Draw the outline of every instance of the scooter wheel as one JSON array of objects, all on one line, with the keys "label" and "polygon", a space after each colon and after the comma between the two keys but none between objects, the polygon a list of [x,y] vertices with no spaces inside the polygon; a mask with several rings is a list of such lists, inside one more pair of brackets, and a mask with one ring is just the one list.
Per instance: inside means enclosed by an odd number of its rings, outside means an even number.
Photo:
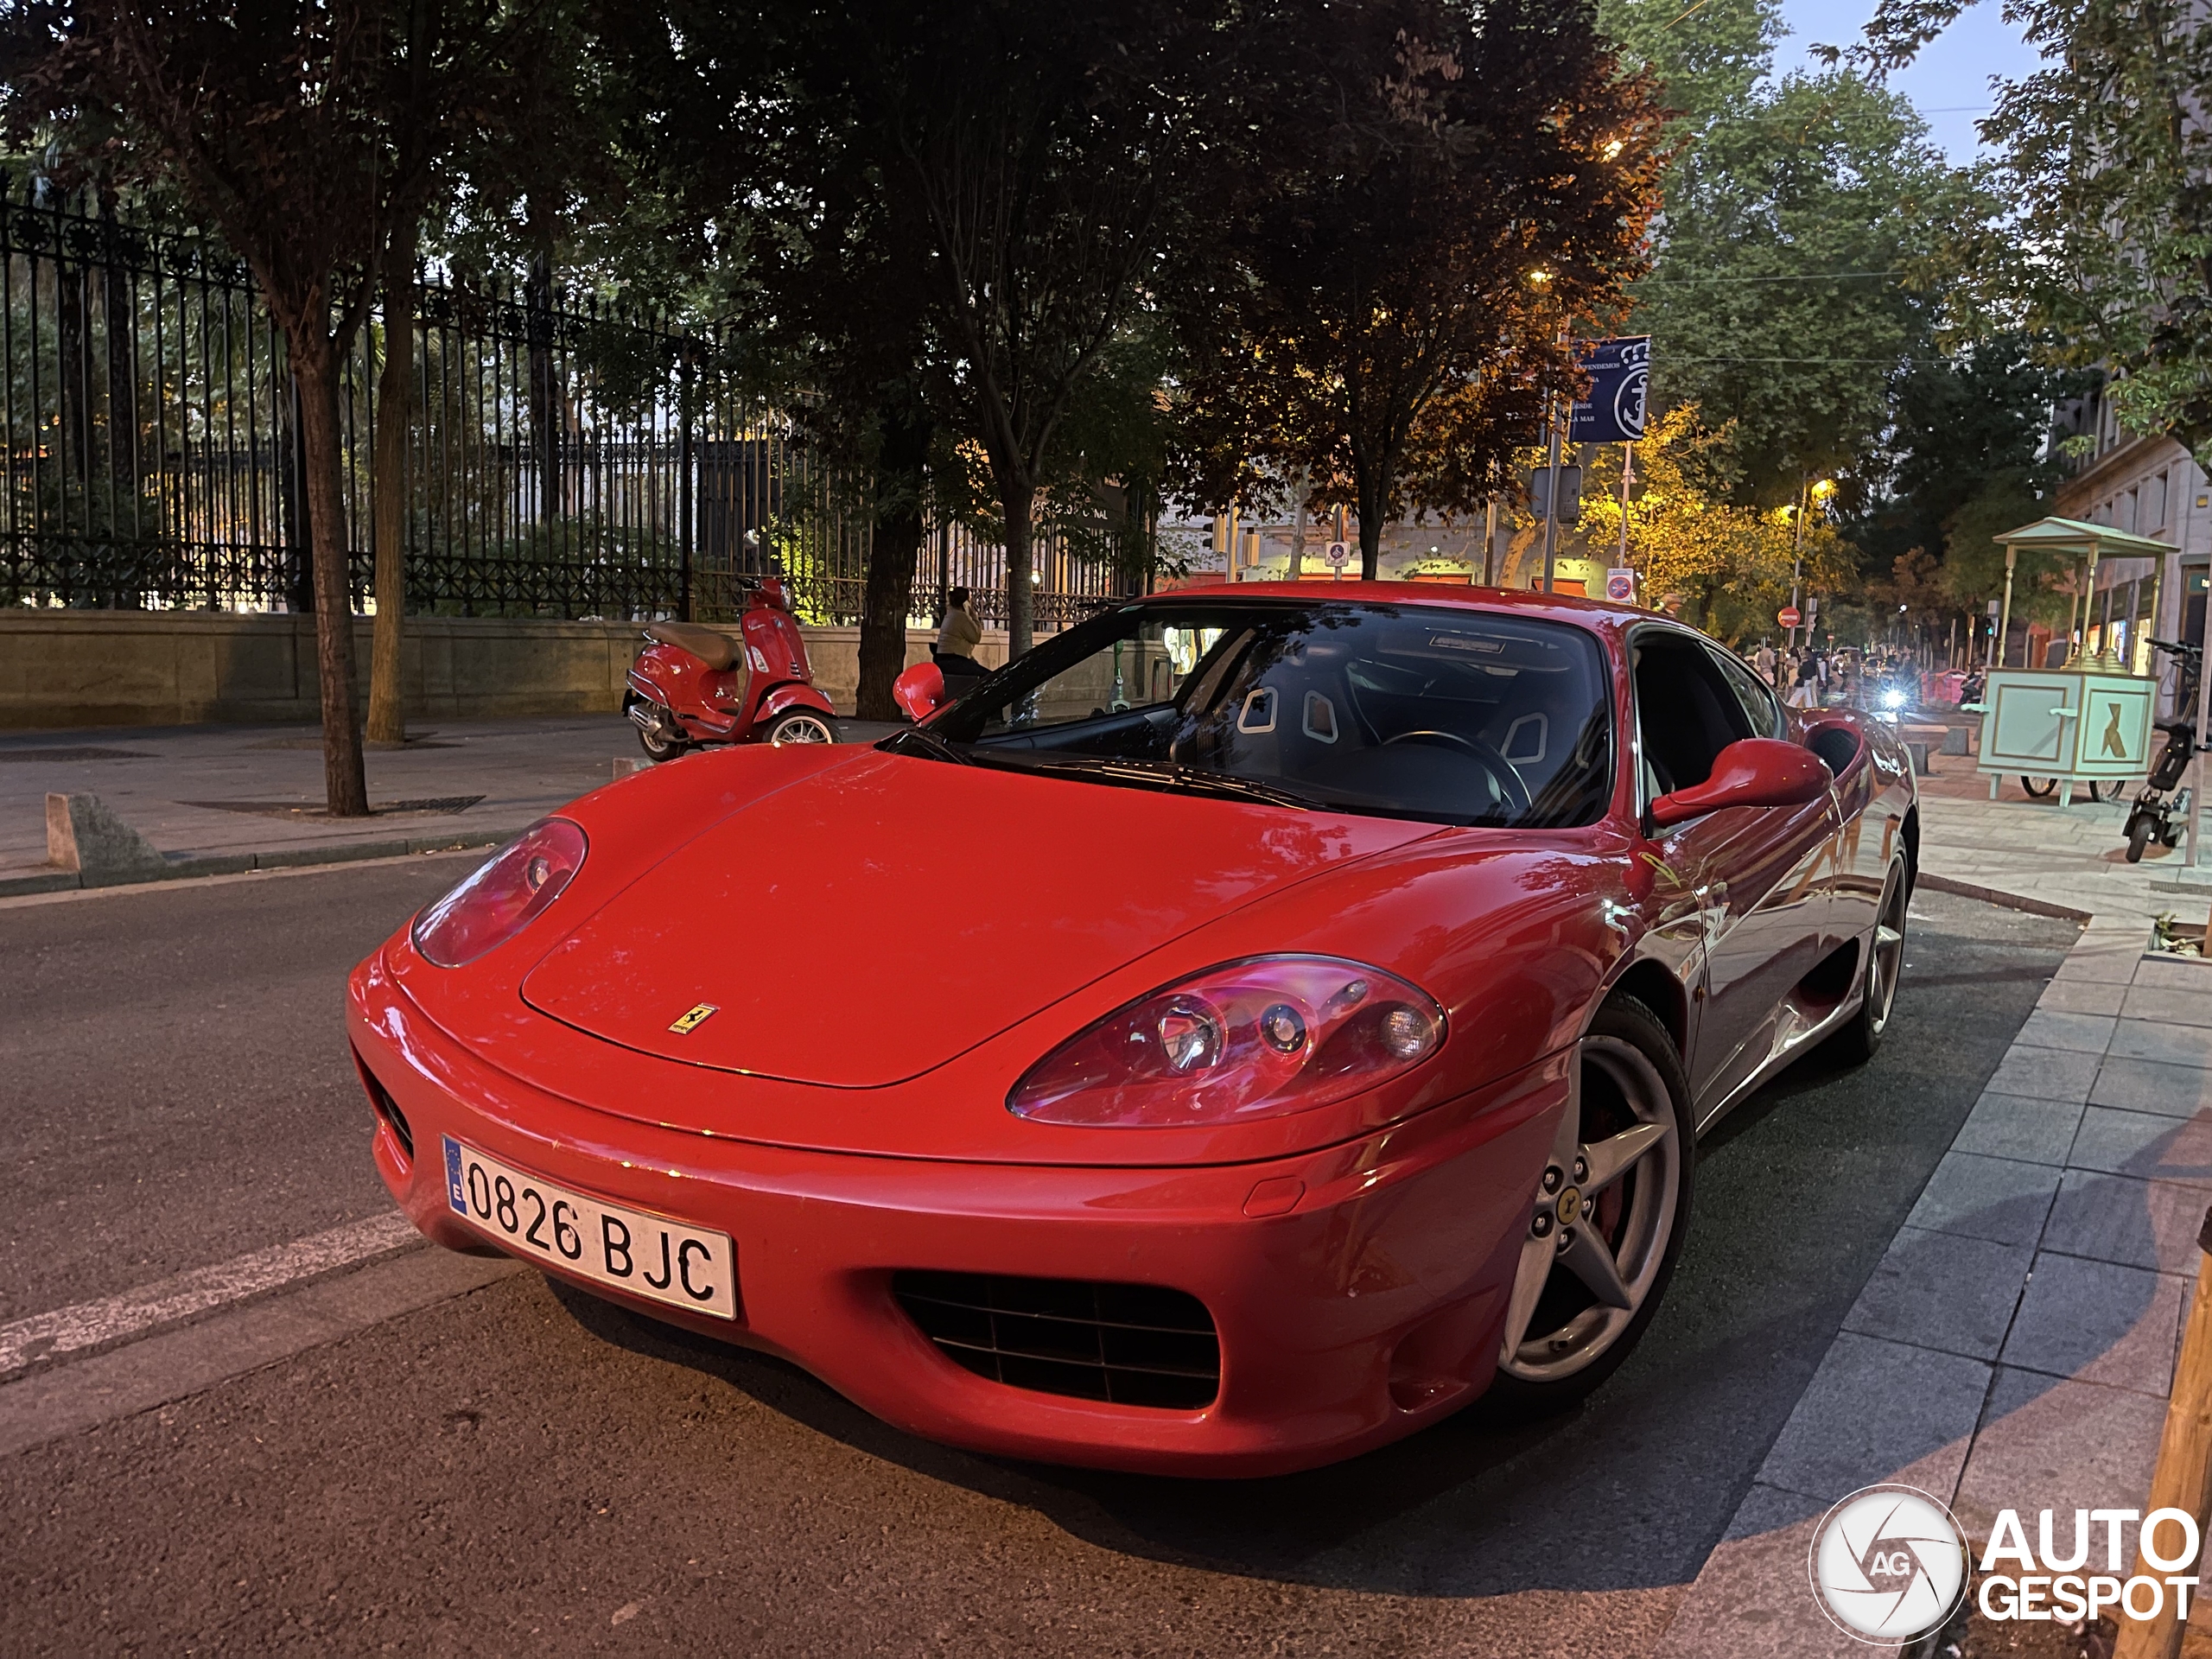
[{"label": "scooter wheel", "polygon": [[2131,819],[2127,834],[2126,861],[2132,864],[2139,862],[2147,847],[2155,836],[2157,825],[2149,814],[2139,813]]},{"label": "scooter wheel", "polygon": [[657,726],[652,728],[640,728],[639,734],[641,747],[650,760],[657,764],[677,758],[683,753],[687,746],[681,736],[670,736],[664,727]]},{"label": "scooter wheel", "polygon": [[765,741],[774,746],[837,742],[836,731],[830,719],[815,710],[801,709],[788,711],[776,718],[764,735]]}]

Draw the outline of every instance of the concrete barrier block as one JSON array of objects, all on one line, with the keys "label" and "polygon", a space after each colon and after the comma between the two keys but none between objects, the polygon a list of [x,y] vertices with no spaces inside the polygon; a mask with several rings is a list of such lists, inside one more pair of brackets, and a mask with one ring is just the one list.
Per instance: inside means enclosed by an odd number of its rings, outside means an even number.
[{"label": "concrete barrier block", "polygon": [[168,869],[161,853],[94,795],[48,793],[46,801],[48,861],[60,870],[78,872],[87,885],[103,885],[124,880],[143,880]]}]

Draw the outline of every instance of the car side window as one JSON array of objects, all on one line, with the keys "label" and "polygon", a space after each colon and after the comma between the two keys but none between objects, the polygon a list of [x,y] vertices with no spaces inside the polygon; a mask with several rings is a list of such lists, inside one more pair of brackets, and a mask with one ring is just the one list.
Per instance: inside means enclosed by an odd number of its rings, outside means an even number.
[{"label": "car side window", "polygon": [[1779,704],[1770,690],[1747,664],[1725,651],[1715,650],[1713,653],[1734,696],[1740,701],[1755,735],[1779,736],[1783,728]]},{"label": "car side window", "polygon": [[1632,642],[1633,675],[1647,796],[1668,793],[1707,781],[1720,751],[1740,739],[1760,734],[1714,656],[1697,639],[1656,628],[1640,631]]}]

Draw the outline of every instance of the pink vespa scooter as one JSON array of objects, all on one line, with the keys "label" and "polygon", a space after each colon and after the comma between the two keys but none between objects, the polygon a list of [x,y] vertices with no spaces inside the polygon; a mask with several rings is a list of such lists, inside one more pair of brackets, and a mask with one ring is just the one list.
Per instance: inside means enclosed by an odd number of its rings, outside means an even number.
[{"label": "pink vespa scooter", "polygon": [[810,664],[781,582],[770,576],[753,590],[740,620],[738,641],[711,627],[675,621],[654,622],[645,629],[649,643],[628,673],[624,713],[639,728],[645,753],[656,763],[674,758],[693,746],[760,741],[777,744],[836,742],[833,705],[811,684]]}]

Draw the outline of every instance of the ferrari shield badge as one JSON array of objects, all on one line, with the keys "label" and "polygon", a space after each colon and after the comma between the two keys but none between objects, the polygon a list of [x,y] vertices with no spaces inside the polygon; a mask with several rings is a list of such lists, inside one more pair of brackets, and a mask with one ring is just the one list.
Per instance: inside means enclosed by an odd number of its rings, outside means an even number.
[{"label": "ferrari shield badge", "polygon": [[700,1003],[690,1008],[671,1023],[668,1029],[677,1034],[688,1034],[696,1029],[718,1010],[715,1004]]}]

